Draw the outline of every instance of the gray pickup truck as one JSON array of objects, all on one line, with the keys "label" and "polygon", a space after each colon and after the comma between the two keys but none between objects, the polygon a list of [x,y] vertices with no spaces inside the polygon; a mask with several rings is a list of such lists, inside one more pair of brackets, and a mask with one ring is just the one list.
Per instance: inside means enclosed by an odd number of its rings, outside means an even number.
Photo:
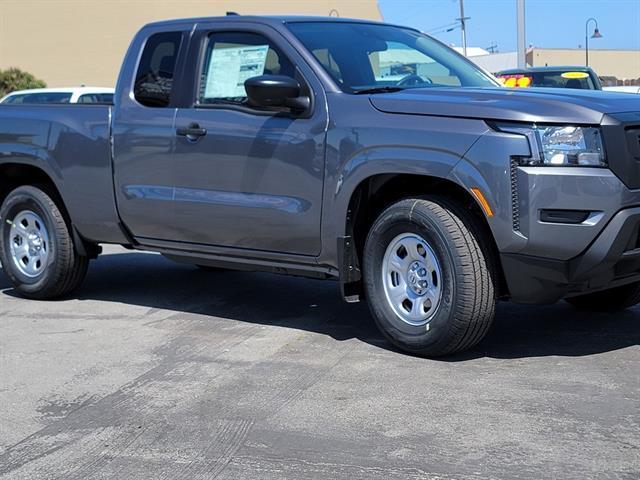
[{"label": "gray pickup truck", "polygon": [[346,301],[367,300],[376,323],[392,344],[414,354],[433,357],[472,348],[489,330],[499,298],[532,305],[566,300],[580,309],[621,310],[640,302],[640,97],[605,92],[500,88],[496,80],[444,45],[412,29],[378,23],[330,18],[228,16],[169,21],[147,25],[135,36],[123,63],[113,106],[0,106],[0,143],[1,261],[6,274],[20,295],[43,300],[69,294],[80,285],[102,242],[158,252],[173,260],[205,267],[257,270],[339,280]]}]

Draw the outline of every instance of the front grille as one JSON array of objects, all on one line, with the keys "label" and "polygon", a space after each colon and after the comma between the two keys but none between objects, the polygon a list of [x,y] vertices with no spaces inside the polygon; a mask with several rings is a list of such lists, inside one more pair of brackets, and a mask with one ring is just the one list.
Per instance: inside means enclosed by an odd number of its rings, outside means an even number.
[{"label": "front grille", "polygon": [[640,189],[640,113],[632,112],[605,116],[602,127],[603,138],[608,162],[611,169],[629,189]]},{"label": "front grille", "polygon": [[640,161],[640,127],[629,127],[625,129],[627,142],[628,150],[631,155],[638,161]]}]

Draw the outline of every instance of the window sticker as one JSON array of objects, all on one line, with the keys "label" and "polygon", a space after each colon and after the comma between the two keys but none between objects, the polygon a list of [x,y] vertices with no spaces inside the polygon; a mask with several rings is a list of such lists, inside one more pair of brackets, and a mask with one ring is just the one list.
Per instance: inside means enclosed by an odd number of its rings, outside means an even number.
[{"label": "window sticker", "polygon": [[584,72],[565,72],[561,74],[561,77],[567,79],[577,79],[588,78],[588,73]]},{"label": "window sticker", "polygon": [[264,74],[265,67],[269,45],[252,46],[233,48],[212,49],[209,63],[204,94],[204,98],[228,98],[247,97],[244,85],[245,80]]}]

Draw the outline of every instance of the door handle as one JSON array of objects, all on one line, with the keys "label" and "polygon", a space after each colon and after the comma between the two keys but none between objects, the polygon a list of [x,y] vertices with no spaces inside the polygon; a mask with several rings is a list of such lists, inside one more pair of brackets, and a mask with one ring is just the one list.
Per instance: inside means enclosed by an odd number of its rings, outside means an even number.
[{"label": "door handle", "polygon": [[180,127],[176,129],[176,134],[179,136],[183,136],[192,141],[196,141],[201,137],[207,135],[207,130],[203,128],[202,129],[198,123],[192,123],[187,127]]}]

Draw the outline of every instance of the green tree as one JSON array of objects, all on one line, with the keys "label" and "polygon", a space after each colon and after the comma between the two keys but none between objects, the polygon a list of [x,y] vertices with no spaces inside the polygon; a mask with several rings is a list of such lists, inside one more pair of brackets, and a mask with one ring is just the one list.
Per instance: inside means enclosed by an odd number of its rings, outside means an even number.
[{"label": "green tree", "polygon": [[40,88],[46,87],[46,83],[27,72],[25,72],[17,68],[10,68],[6,70],[0,70],[0,97],[17,90]]}]

